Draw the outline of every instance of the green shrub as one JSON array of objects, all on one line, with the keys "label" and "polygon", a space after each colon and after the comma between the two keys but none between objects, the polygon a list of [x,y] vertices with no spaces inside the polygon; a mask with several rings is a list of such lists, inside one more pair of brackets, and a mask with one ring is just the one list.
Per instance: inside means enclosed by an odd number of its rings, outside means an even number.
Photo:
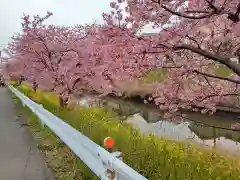
[{"label": "green shrub", "polygon": [[[119,123],[117,116],[110,110],[103,108],[78,108],[73,110],[61,109],[55,104],[49,101],[49,98],[45,98],[44,92],[36,101],[40,102],[47,109],[63,119],[98,144],[101,145],[105,137],[110,136],[114,138],[116,142],[115,149],[123,152],[123,156],[124,162],[146,177],[151,180],[222,180],[233,180],[240,179],[239,162],[239,158],[235,158],[217,153],[209,149],[204,149],[196,146],[178,142],[170,141],[166,139],[154,137],[153,135],[143,136],[139,131],[124,123]],[[80,171],[88,175],[84,178],[90,178],[89,171],[83,168]],[[19,87],[20,90],[26,94],[29,94],[29,90],[25,91],[25,88]]]},{"label": "green shrub", "polygon": [[17,84],[17,82],[15,81],[11,81],[8,83],[15,87]]}]

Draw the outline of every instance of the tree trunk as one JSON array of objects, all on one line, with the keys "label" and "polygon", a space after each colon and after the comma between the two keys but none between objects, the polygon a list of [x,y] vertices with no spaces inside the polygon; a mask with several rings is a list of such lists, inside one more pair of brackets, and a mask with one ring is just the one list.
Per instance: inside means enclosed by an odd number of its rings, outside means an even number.
[{"label": "tree trunk", "polygon": [[19,85],[21,85],[24,80],[24,77],[22,75],[19,80]]},{"label": "tree trunk", "polygon": [[35,82],[34,82],[32,87],[34,91],[35,93],[38,88],[38,84]]},{"label": "tree trunk", "polygon": [[68,98],[61,95],[59,97],[59,104],[61,108],[63,108],[67,106]]},{"label": "tree trunk", "polygon": [[59,103],[60,107],[64,107],[64,101],[62,96],[60,94],[59,99]]}]

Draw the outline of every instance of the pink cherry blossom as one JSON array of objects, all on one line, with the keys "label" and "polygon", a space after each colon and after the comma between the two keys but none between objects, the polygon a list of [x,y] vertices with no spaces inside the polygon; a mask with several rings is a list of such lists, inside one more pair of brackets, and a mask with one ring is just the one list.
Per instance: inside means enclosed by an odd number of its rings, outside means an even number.
[{"label": "pink cherry blossom", "polygon": [[[111,12],[102,14],[105,23],[101,25],[94,24],[85,26],[79,25],[72,27],[49,25],[44,25],[44,20],[51,17],[52,13],[48,12],[45,17],[25,15],[23,19],[23,32],[14,37],[9,45],[9,49],[12,54],[13,63],[22,64],[18,70],[10,64],[6,71],[9,75],[24,76],[31,82],[37,81],[41,87],[48,87],[64,96],[68,96],[78,90],[93,91],[103,96],[112,93],[116,95],[139,95],[144,96],[151,94],[154,101],[159,108],[173,114],[180,109],[189,109],[194,110],[198,107],[203,107],[202,112],[215,112],[217,103],[230,103],[239,94],[240,74],[240,65],[234,60],[240,60],[240,37],[239,32],[240,16],[240,5],[239,0],[223,1],[225,0],[213,1],[198,0],[184,1],[180,0],[160,1],[146,0],[142,1],[136,0],[119,0],[110,2]],[[141,85],[139,82],[152,71],[158,71],[162,73],[162,77],[157,80]],[[151,23],[154,28],[161,27],[154,35],[138,34],[142,28]],[[47,82],[44,86],[44,78]]]}]

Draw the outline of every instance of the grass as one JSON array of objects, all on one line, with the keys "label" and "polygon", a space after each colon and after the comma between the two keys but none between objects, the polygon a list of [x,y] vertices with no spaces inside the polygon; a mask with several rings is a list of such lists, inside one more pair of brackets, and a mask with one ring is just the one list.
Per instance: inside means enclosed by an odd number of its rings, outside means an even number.
[{"label": "grass", "polygon": [[[177,142],[169,141],[163,138],[157,138],[150,134],[147,136],[142,135],[139,131],[124,123],[119,123],[117,116],[110,110],[103,108],[77,108],[73,110],[64,109],[60,109],[55,101],[56,95],[52,94],[53,98],[48,94],[42,91],[35,93],[28,86],[24,84],[17,88],[27,95],[32,97],[35,101],[41,103],[47,109],[66,121],[98,144],[101,145],[105,137],[110,136],[114,138],[116,142],[115,149],[122,151],[124,162],[136,170],[150,180],[233,180],[240,179],[239,158],[235,158],[217,153],[209,149],[200,149],[199,147]],[[32,132],[36,132],[40,134],[42,147],[51,147],[50,153],[45,153],[47,161],[56,173],[65,177],[56,179],[95,179],[96,177],[92,175],[88,168],[72,154],[70,150],[66,152],[62,149],[67,148],[47,129],[42,129],[38,123],[37,118],[28,110],[26,110],[28,115],[28,121]],[[53,160],[57,160],[56,164]],[[49,146],[46,142],[49,142]]]},{"label": "grass", "polygon": [[93,180],[98,179],[90,170],[85,164],[78,159],[70,149],[66,146],[62,142],[49,128],[45,127],[43,128],[39,122],[37,117],[26,107],[22,107],[20,101],[17,97],[13,95],[13,99],[17,105],[20,111],[23,112],[25,121],[24,123],[31,133],[37,142],[39,150],[43,153],[45,157],[45,161],[47,162],[48,166],[53,172],[56,180],[76,180],[74,179],[83,180]]},{"label": "grass", "polygon": [[143,76],[142,80],[144,81],[142,82],[149,83],[159,82],[163,81],[166,75],[166,72],[162,69],[157,69],[150,71],[150,72]]},{"label": "grass", "polygon": [[[166,70],[159,68],[160,69],[156,69],[151,71],[144,75],[142,79],[144,81],[142,82],[149,83],[160,82],[164,80],[166,76]],[[219,63],[216,63],[215,70],[214,69],[214,74],[221,77],[227,77],[233,73],[234,72],[225,66]]]},{"label": "grass", "polygon": [[233,74],[233,71],[228,68],[225,66],[221,64],[217,64],[216,68],[215,69],[215,75],[223,77],[227,77],[232,74]]}]

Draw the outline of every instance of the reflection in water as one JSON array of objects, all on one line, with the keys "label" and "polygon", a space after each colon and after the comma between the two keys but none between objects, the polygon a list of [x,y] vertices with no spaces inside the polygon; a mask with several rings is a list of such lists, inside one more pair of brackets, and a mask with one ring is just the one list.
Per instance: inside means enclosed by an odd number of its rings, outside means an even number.
[{"label": "reflection in water", "polygon": [[158,136],[162,136],[167,137],[172,140],[186,140],[189,138],[188,135],[191,132],[188,127],[188,123],[184,123],[176,125],[175,124],[164,121],[160,121],[153,123],[147,123],[144,118],[142,118],[141,114],[134,114],[133,116],[129,116],[126,121],[129,123],[130,123],[136,127],[138,127],[142,132],[146,133],[150,132],[155,135]]},{"label": "reflection in water", "polygon": [[240,154],[240,143],[226,138],[224,137],[218,137],[220,138],[206,140],[202,140],[198,143],[200,143],[207,146],[217,148],[226,150],[232,153]]},{"label": "reflection in water", "polygon": [[197,143],[211,147],[216,148],[223,149],[233,153],[240,153],[240,131],[234,131],[230,130],[232,124],[238,122],[238,114],[234,113],[229,113],[223,112],[212,115],[205,115],[197,113],[188,113],[186,121],[180,124],[175,124],[170,122],[162,121],[161,115],[157,109],[143,104],[139,104],[128,101],[121,100],[112,98],[106,98],[105,101],[106,101],[105,106],[111,107],[113,109],[121,116],[128,117],[126,121],[141,129],[140,130],[145,133],[150,132],[159,137],[163,136],[167,137],[172,140],[188,141],[193,143]]}]

